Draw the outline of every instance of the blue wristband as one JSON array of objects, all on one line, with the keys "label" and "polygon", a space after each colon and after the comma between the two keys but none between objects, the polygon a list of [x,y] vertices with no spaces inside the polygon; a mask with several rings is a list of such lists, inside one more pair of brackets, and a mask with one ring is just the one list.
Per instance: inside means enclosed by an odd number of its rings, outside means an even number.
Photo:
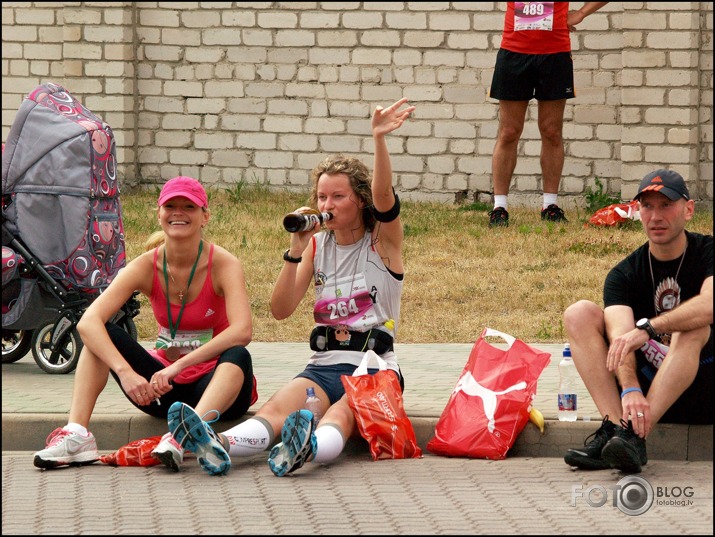
[{"label": "blue wristband", "polygon": [[643,394],[642,390],[640,388],[636,387],[632,387],[626,389],[622,391],[620,396],[622,400],[622,398],[629,393],[634,392],[638,392],[642,394]]}]

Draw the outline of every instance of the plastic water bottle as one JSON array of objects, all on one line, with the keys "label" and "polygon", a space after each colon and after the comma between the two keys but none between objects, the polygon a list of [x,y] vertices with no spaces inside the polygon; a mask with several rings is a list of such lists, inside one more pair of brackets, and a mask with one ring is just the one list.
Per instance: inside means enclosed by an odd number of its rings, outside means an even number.
[{"label": "plastic water bottle", "polygon": [[576,386],[579,375],[571,356],[570,344],[566,343],[563,352],[563,357],[559,365],[560,382],[558,392],[558,417],[560,421],[577,421],[577,401]]},{"label": "plastic water bottle", "polygon": [[317,396],[313,387],[311,387],[306,389],[306,393],[305,408],[310,411],[313,415],[313,419],[314,427],[317,427],[318,423],[322,417],[322,413],[321,400]]}]

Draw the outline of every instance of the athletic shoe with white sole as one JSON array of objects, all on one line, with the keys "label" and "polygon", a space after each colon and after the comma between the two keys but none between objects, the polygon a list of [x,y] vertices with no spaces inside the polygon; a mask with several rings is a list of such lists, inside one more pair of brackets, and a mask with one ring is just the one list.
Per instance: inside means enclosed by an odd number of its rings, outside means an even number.
[{"label": "athletic shoe with white sole", "polygon": [[310,411],[303,409],[289,415],[284,423],[281,433],[282,442],[275,445],[270,452],[268,462],[270,469],[276,476],[281,477],[296,470],[313,458],[317,448],[316,436],[313,432],[314,426],[313,415]]},{"label": "athletic shoe with white sole", "polygon": [[218,416],[210,422],[204,421],[190,406],[177,401],[169,409],[167,419],[169,427],[169,431],[179,445],[185,449],[195,453],[202,468],[211,475],[224,475],[230,470],[231,464],[230,457],[220,437],[209,425],[218,419],[219,412],[214,410],[210,411],[205,414],[214,413]]},{"label": "athletic shoe with white sole", "polygon": [[185,451],[168,431],[162,438],[158,445],[151,453],[154,458],[160,461],[168,468],[178,472],[183,461]]},{"label": "athletic shoe with white sole", "polygon": [[46,448],[35,453],[33,463],[37,468],[52,469],[62,466],[76,466],[90,464],[98,460],[100,456],[98,452],[95,437],[90,433],[86,436],[70,431],[64,428],[56,428],[48,437],[46,441]]}]

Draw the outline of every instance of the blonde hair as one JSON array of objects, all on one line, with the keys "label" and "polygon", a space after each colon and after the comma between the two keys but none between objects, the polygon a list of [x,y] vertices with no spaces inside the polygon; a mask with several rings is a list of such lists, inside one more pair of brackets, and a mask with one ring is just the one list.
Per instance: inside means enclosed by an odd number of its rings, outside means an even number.
[{"label": "blonde hair", "polygon": [[164,244],[166,238],[165,234],[163,230],[159,230],[154,232],[149,236],[145,242],[145,251],[150,251]]},{"label": "blonde hair", "polygon": [[347,175],[351,187],[354,193],[365,204],[362,212],[363,222],[367,230],[373,230],[376,220],[372,211],[373,204],[371,184],[372,180],[369,169],[359,159],[338,154],[327,157],[311,171],[311,180],[312,186],[310,198],[311,207],[317,207],[317,192],[318,182],[322,174],[332,175],[341,173]]}]

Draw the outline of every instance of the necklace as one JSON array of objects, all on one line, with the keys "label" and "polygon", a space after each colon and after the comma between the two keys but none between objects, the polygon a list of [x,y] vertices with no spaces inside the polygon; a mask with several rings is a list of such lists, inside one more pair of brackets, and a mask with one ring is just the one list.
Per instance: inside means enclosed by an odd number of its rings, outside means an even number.
[{"label": "necklace", "polygon": [[[653,269],[652,262],[652,254],[649,246],[648,258],[653,291],[653,297],[656,315],[658,311],[658,303],[656,295],[656,289]],[[684,250],[681,256],[681,259],[674,279],[677,283],[678,276],[684,260],[687,249],[687,241]]]},{"label": "necklace", "polygon": [[[167,308],[169,328],[172,340],[174,339],[183,313],[186,302],[186,296],[180,293],[181,301],[181,307],[175,325],[174,325],[171,313],[171,305],[168,296],[169,292],[168,271],[168,266],[166,258],[166,249],[165,247],[163,258],[163,270],[167,293]],[[198,254],[191,270],[187,286],[187,294],[194,276],[202,252],[203,244],[203,240],[199,242]]]},{"label": "necklace", "polygon": [[[178,286],[175,279],[172,274],[170,266],[169,266],[167,262],[166,266],[168,271],[168,273],[173,283]],[[179,298],[179,300],[183,302],[184,296],[184,290],[180,289],[177,294]],[[167,288],[167,295],[168,293],[168,286]]]}]

